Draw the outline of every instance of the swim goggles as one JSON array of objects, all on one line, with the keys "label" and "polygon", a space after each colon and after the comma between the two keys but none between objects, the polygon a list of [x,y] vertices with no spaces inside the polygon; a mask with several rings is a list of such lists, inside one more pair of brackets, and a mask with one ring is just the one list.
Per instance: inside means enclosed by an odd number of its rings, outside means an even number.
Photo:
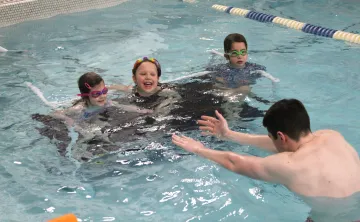
[{"label": "swim goggles", "polygon": [[108,88],[104,87],[101,91],[93,91],[89,93],[77,94],[77,96],[91,96],[92,98],[96,98],[104,94],[105,96],[108,92]]},{"label": "swim goggles", "polygon": [[227,55],[231,57],[235,57],[248,55],[247,54],[247,50],[245,49],[243,49],[239,51],[235,50],[232,51],[228,53],[224,53]]},{"label": "swim goggles", "polygon": [[148,61],[152,63],[157,67],[158,75],[160,78],[161,74],[161,67],[159,62],[154,58],[142,57],[144,58],[137,59],[135,63],[134,64],[132,71],[132,72],[135,76],[136,71],[141,64],[146,61]]}]

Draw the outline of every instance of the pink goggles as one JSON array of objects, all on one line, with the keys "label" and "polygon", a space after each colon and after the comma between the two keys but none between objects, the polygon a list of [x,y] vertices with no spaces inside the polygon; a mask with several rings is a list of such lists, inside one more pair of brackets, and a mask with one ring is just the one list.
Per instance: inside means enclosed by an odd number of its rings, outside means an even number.
[{"label": "pink goggles", "polygon": [[91,96],[92,98],[96,98],[104,94],[105,96],[108,92],[108,88],[104,87],[101,91],[93,91],[89,93],[77,94],[77,96]]}]

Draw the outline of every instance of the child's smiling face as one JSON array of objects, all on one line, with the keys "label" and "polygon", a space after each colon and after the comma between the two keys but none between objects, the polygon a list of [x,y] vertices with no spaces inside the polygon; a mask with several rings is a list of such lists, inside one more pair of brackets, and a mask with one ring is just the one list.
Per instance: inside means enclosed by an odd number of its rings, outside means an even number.
[{"label": "child's smiling face", "polygon": [[[95,98],[90,95],[88,98],[89,98],[89,103],[93,106],[104,106],[106,104],[107,98],[107,94],[101,94],[101,95]],[[105,88],[105,84],[103,80],[102,82],[98,84],[93,87],[91,87],[89,94],[94,91],[101,91]]]},{"label": "child's smiling face", "polygon": [[136,85],[137,85],[137,90],[138,90],[140,94],[145,94],[150,95],[156,92],[157,90],[159,78],[157,68],[155,64],[151,62],[145,61],[137,68],[135,75],[133,75],[133,80]]}]

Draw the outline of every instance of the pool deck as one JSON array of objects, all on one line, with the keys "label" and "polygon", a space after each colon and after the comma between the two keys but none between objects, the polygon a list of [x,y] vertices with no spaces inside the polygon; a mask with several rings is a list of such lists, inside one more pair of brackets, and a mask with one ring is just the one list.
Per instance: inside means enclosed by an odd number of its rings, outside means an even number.
[{"label": "pool deck", "polygon": [[0,0],[0,7],[1,7],[9,5],[17,4],[27,2],[36,1],[34,0]]},{"label": "pool deck", "polygon": [[127,1],[128,0],[0,0],[0,27],[3,27],[12,25],[26,21],[42,19],[49,18],[57,15],[85,11],[89,10],[96,9],[106,8],[118,5]]}]

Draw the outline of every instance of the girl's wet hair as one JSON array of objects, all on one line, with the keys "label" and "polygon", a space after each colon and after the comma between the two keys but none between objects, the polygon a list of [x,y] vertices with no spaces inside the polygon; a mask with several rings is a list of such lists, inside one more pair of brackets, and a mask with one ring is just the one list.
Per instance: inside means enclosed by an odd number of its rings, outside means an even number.
[{"label": "girl's wet hair", "polygon": [[[90,92],[91,88],[99,84],[104,81],[102,77],[96,73],[94,72],[88,72],[84,74],[78,79],[78,86],[81,93],[81,94],[88,93]],[[86,98],[89,96],[86,96],[82,98]]]}]

